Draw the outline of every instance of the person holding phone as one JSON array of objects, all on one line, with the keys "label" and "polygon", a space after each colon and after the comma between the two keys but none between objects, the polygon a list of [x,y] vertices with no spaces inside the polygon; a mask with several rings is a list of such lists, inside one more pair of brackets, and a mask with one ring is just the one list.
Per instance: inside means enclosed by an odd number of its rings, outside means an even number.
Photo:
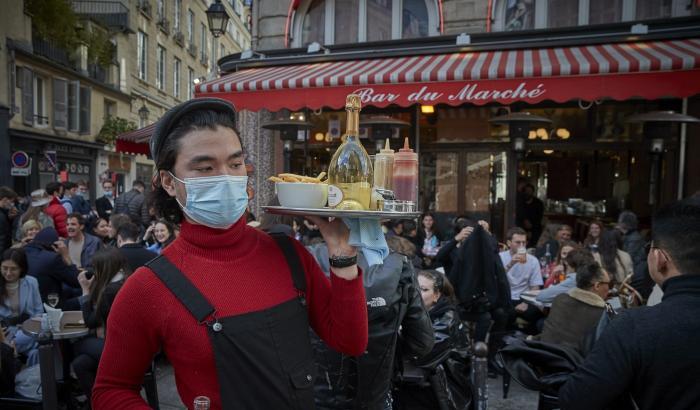
[{"label": "person holding phone", "polygon": [[63,309],[67,300],[79,295],[78,269],[71,259],[68,247],[64,241],[59,239],[57,231],[50,227],[41,230],[24,248],[26,252],[28,261],[28,274],[36,278],[38,282],[40,294],[43,301],[48,303],[48,295],[54,293],[59,294],[60,301],[57,307]]},{"label": "person holding phone", "polygon": [[125,258],[117,248],[105,248],[95,253],[92,260],[92,267],[81,271],[78,276],[82,292],[80,299],[80,304],[85,324],[90,330],[90,335],[76,342],[74,346],[75,358],[72,362],[72,366],[84,392],[89,399],[91,394],[106,335],[105,328],[111,307],[118,292],[126,279],[131,272]]}]

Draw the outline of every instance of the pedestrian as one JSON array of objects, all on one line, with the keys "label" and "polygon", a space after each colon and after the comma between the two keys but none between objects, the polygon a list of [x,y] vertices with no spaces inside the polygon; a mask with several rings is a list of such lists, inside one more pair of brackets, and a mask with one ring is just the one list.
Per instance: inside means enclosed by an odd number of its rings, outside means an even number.
[{"label": "pedestrian", "polygon": [[233,122],[236,114],[232,105],[224,100],[206,98],[190,100],[171,109],[160,120],[150,141],[151,153],[157,168],[157,177],[154,181],[153,202],[160,216],[181,225],[181,234],[158,257],[129,277],[116,298],[107,323],[107,336],[93,392],[92,402],[94,409],[149,409],[139,392],[143,374],[157,352],[162,351],[172,364],[182,401],[190,405],[197,396],[209,396],[212,409],[313,409],[314,365],[308,325],[332,348],[347,355],[360,356],[367,347],[367,309],[355,248],[349,245],[349,230],[339,218],[331,222],[315,217],[309,217],[318,227],[329,248],[332,273],[329,281],[301,244],[284,235],[272,237],[247,225],[243,215],[248,204],[247,179],[241,142]]},{"label": "pedestrian", "polygon": [[111,217],[114,206],[114,190],[112,181],[106,180],[102,182],[103,195],[95,200],[95,207],[99,217],[109,220],[110,216]]},{"label": "pedestrian", "polygon": [[132,190],[119,196],[115,201],[113,213],[116,214],[125,214],[129,216],[132,222],[145,228],[149,226],[151,220],[146,202],[144,193],[145,189],[144,183],[137,179],[133,184]]},{"label": "pedestrian", "polygon": [[54,226],[60,238],[67,238],[67,227],[66,222],[68,213],[61,203],[61,198],[63,195],[63,187],[61,183],[57,182],[51,182],[46,185],[46,192],[50,198],[50,200],[44,212],[53,219]]},{"label": "pedestrian", "polygon": [[559,399],[562,410],[621,408],[632,399],[640,410],[662,409],[668,410],[697,408],[700,401],[700,389],[696,388],[700,376],[700,277],[698,270],[700,259],[698,245],[700,241],[700,201],[695,198],[666,205],[654,215],[652,222],[652,238],[647,259],[651,276],[664,292],[663,301],[658,305],[627,310],[612,320],[596,343],[584,362],[560,389]]},{"label": "pedestrian", "polygon": [[5,186],[0,186],[0,253],[12,246],[13,240],[12,220],[17,216],[17,211],[14,205],[17,195],[13,190]]}]

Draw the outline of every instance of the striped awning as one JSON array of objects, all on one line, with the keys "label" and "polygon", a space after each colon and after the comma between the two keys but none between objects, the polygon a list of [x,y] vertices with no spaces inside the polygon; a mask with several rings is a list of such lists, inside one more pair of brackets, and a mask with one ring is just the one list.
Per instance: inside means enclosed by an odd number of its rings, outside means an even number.
[{"label": "striped awning", "polygon": [[561,102],[579,99],[589,101],[607,98],[622,100],[633,98],[654,99],[664,97],[686,97],[700,93],[700,39],[615,43],[598,45],[493,51],[485,51],[326,62],[244,69],[196,87],[197,97],[219,97],[233,102],[237,108],[255,111],[265,108],[269,110],[331,107],[342,108],[347,94],[354,92],[361,95],[365,104],[380,107],[395,105],[406,107],[416,104],[447,104],[455,106],[467,103],[479,105],[490,103],[510,104],[517,101],[535,103],[547,100]]},{"label": "striped awning", "polygon": [[153,123],[145,127],[118,135],[116,139],[116,149],[118,152],[138,154],[150,155],[150,151],[148,143],[157,123]]}]

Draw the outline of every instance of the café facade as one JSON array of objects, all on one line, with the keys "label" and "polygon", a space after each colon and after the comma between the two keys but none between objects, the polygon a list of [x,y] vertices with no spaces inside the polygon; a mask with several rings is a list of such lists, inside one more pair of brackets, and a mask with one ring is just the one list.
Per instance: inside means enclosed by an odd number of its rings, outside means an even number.
[{"label": "caf\u00e9 facade", "polygon": [[[489,220],[499,234],[514,222],[516,188],[522,182],[532,183],[550,221],[570,223],[581,236],[592,218],[612,222],[622,208],[634,210],[645,224],[656,206],[700,191],[700,126],[671,124],[661,141],[644,137],[642,124],[626,122],[631,115],[663,109],[700,117],[700,21],[696,16],[679,19],[559,29],[443,36],[343,45],[271,50],[230,55],[220,60],[221,78],[198,85],[195,95],[227,99],[237,107],[243,140],[256,166],[256,210],[273,196],[271,185],[264,181],[268,175],[283,171],[283,151],[291,153],[290,172],[314,175],[326,169],[344,128],[343,104],[348,93],[360,94],[364,105],[361,123],[386,116],[406,124],[392,128],[390,134],[374,132],[375,125],[361,129],[367,151],[372,155],[388,136],[391,147],[398,150],[407,136],[420,157],[420,209],[436,213],[441,224],[460,214]],[[527,112],[551,120],[550,124],[532,124],[523,142],[509,136],[509,127],[488,120],[514,112]],[[279,131],[267,131],[260,126],[283,117],[309,124],[293,141],[282,142]]]}]

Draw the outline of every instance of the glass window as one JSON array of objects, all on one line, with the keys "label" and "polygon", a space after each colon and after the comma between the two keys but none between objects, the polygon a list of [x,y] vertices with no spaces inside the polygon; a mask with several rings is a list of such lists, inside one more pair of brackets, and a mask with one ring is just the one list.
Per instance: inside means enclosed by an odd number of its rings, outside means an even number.
[{"label": "glass window", "polygon": [[422,196],[420,197],[421,209],[426,210],[432,210],[436,212],[449,212],[454,213],[458,212],[458,154],[453,152],[449,153],[425,153],[420,155],[421,166],[420,191]]},{"label": "glass window", "polygon": [[38,76],[34,76],[35,85],[34,83],[35,90],[34,109],[34,124],[37,126],[44,126],[48,125],[48,117],[46,112],[45,89],[45,82],[43,78]]},{"label": "glass window", "polygon": [[535,0],[517,0],[515,1],[508,1],[506,5],[504,31],[513,31],[534,29],[535,9]]},{"label": "glass window", "polygon": [[192,68],[188,68],[188,78],[187,89],[188,99],[192,99],[194,96],[194,82],[195,76],[194,71]]},{"label": "glass window", "polygon": [[138,75],[140,79],[146,81],[147,77],[147,35],[143,32],[139,30],[137,40],[137,59]]},{"label": "glass window", "polygon": [[207,62],[207,28],[205,24],[201,22],[200,29],[200,34],[201,38],[200,43],[200,52],[201,58],[199,59],[203,62]]},{"label": "glass window", "polygon": [[165,90],[165,64],[166,52],[164,47],[158,45],[157,48],[156,59],[157,57],[156,66],[157,70],[156,77],[156,87],[161,90]]},{"label": "glass window", "polygon": [[562,27],[570,27],[578,25],[578,12],[579,8],[578,1],[568,0],[548,0],[547,19],[547,27],[551,28]]},{"label": "glass window", "polygon": [[600,24],[617,22],[621,22],[622,10],[622,0],[590,0],[589,20],[589,24]]},{"label": "glass window", "polygon": [[190,44],[194,44],[194,15],[193,11],[188,9],[188,19],[187,23],[188,29],[188,41]]},{"label": "glass window", "polygon": [[425,0],[404,0],[402,14],[402,38],[415,38],[428,36],[428,12]]},{"label": "glass window", "polygon": [[181,0],[175,0],[174,5],[174,20],[173,24],[175,32],[180,32],[180,28],[181,22],[180,24],[181,16]]},{"label": "glass window", "polygon": [[344,0],[335,2],[335,34],[334,43],[337,44],[350,43],[358,41],[358,28],[359,0]]},{"label": "glass window", "polygon": [[181,61],[175,57],[174,61],[173,74],[173,94],[176,98],[180,98],[180,79]]},{"label": "glass window", "polygon": [[640,20],[649,19],[655,19],[667,17],[671,17],[672,13],[672,0],[644,0],[642,1],[638,0],[636,4],[636,19]]},{"label": "glass window", "polygon": [[392,0],[367,0],[367,41],[379,41],[390,40],[392,37]]},{"label": "glass window", "polygon": [[326,9],[325,1],[320,1],[316,0],[311,4],[303,21],[302,32],[302,45],[305,46],[313,42],[317,42],[321,44],[325,44],[325,7]]},{"label": "glass window", "polygon": [[165,18],[165,5],[163,0],[157,0],[157,16],[158,20],[161,20]]}]

